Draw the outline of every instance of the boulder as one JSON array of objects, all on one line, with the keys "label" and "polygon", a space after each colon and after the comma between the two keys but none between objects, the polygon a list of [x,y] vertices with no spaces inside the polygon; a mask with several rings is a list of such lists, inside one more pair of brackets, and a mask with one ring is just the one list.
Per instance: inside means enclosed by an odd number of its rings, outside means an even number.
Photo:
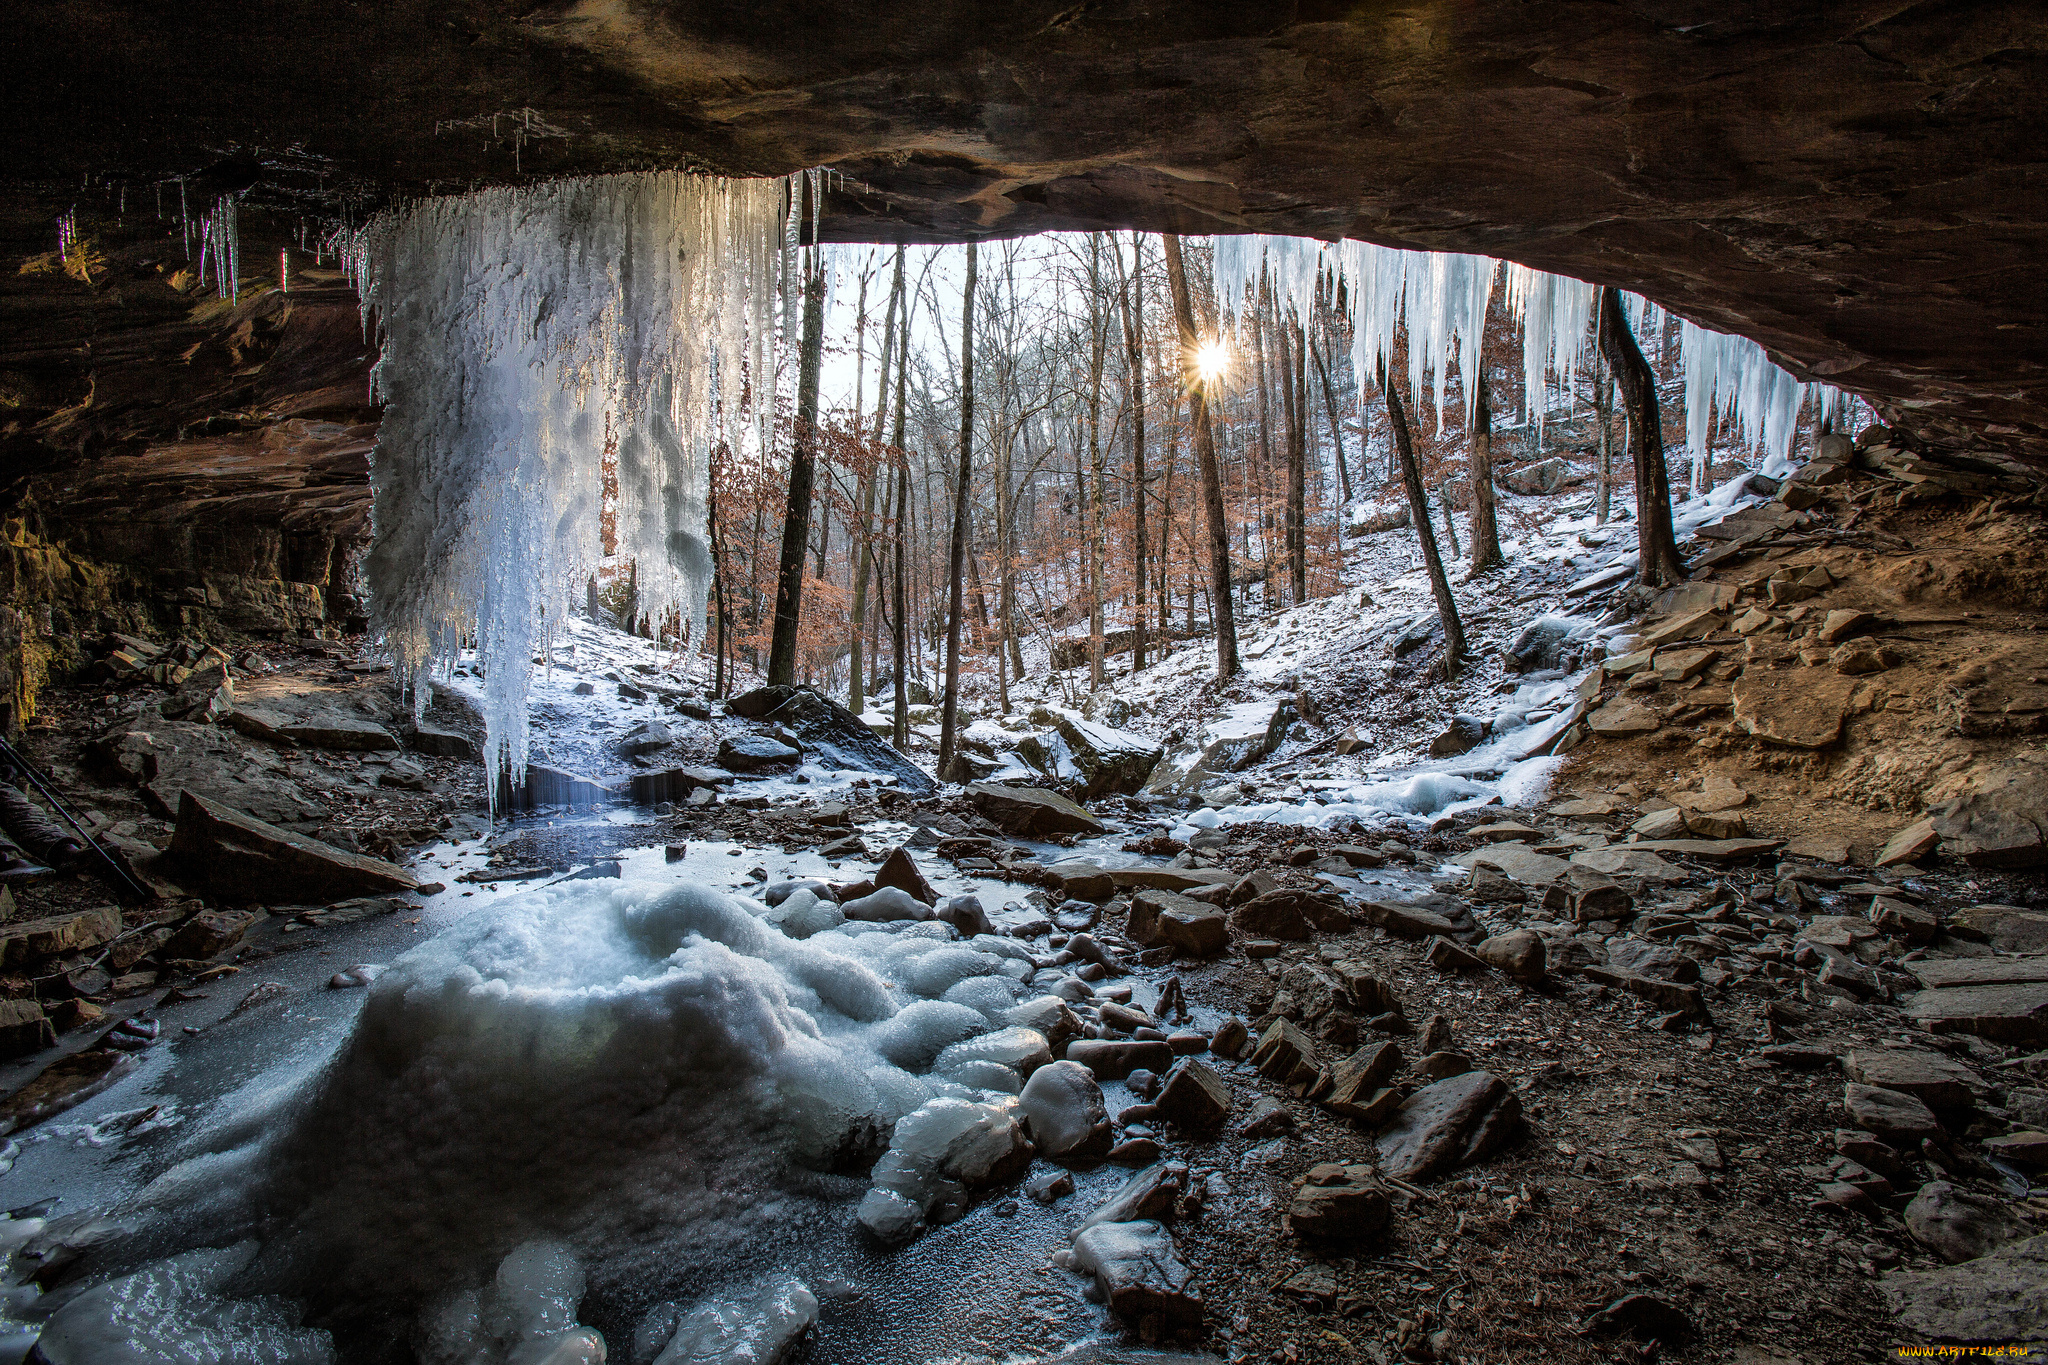
[{"label": "boulder", "polygon": [[1010,834],[1024,836],[1068,833],[1090,835],[1104,833],[1107,827],[1083,808],[1059,794],[1040,788],[1011,786],[989,783],[972,783],[965,788],[965,799],[983,816]]},{"label": "boulder", "polygon": [[[755,1285],[717,1295],[682,1315],[669,1339],[650,1360],[650,1365],[778,1365],[796,1358],[800,1344],[818,1318],[819,1302],[806,1285],[792,1275],[776,1274]],[[602,1357],[550,1350],[544,1357],[530,1357],[547,1365],[568,1365],[572,1362]]]},{"label": "boulder", "polygon": [[789,768],[802,757],[797,749],[765,735],[743,735],[721,739],[716,760],[721,766],[736,772],[756,772]]},{"label": "boulder", "polygon": [[1095,723],[1063,709],[1047,707],[1044,720],[1034,711],[1033,721],[1050,724],[1064,742],[1068,753],[1081,775],[1079,795],[1083,801],[1111,794],[1133,794],[1142,790],[1165,752],[1162,746],[1140,736]]},{"label": "boulder", "polygon": [[56,1045],[55,1027],[38,1002],[24,999],[0,999],[0,1060],[10,1060]]},{"label": "boulder", "polygon": [[2037,1342],[2048,1338],[2048,1233],[2006,1244],[1965,1264],[1926,1271],[1899,1272],[1884,1276],[1878,1283],[1900,1328],[1935,1341],[1980,1343]]},{"label": "boulder", "polygon": [[1330,1241],[1357,1241],[1384,1232],[1392,1220],[1392,1203],[1385,1189],[1364,1166],[1337,1167],[1334,1172],[1318,1165],[1296,1189],[1287,1212],[1288,1226],[1299,1237]]},{"label": "boulder", "polygon": [[1161,1223],[1148,1221],[1097,1224],[1075,1235],[1072,1256],[1076,1267],[1093,1276],[1102,1295],[1114,1313],[1149,1336],[1167,1336],[1200,1328],[1203,1317],[1203,1302],[1191,1286],[1191,1273],[1175,1256],[1172,1239]]},{"label": "boulder", "polygon": [[722,768],[686,766],[648,773],[634,773],[629,780],[630,799],[637,805],[651,805],[666,801],[673,802],[686,801],[698,790],[715,791],[732,783],[734,774]]},{"label": "boulder", "polygon": [[1547,956],[1544,940],[1531,930],[1513,930],[1484,939],[1475,950],[1479,958],[1511,979],[1524,984],[1535,984],[1545,979],[1547,972]]},{"label": "boulder", "polygon": [[1449,936],[1458,932],[1458,926],[1444,916],[1418,906],[1380,901],[1368,901],[1363,904],[1364,917],[1371,923],[1397,937],[1415,939],[1433,936]]},{"label": "boulder", "polygon": [[626,754],[636,756],[657,751],[674,743],[674,733],[666,723],[658,719],[651,719],[633,727],[620,741],[619,747]]},{"label": "boulder", "polygon": [[1457,716],[1429,742],[1430,757],[1449,757],[1466,753],[1477,745],[1487,734],[1487,722],[1475,717]]},{"label": "boulder", "polygon": [[1040,1153],[1049,1157],[1098,1156],[1109,1151],[1112,1135],[1100,1086],[1088,1067],[1070,1059],[1035,1067],[1024,1086],[1018,1104]]},{"label": "boulder", "polygon": [[933,918],[933,907],[899,887],[881,887],[867,895],[847,901],[839,907],[846,920],[882,923],[904,920],[925,920]]},{"label": "boulder", "polygon": [[873,881],[877,888],[894,888],[902,890],[927,906],[936,906],[939,896],[925,878],[906,847],[900,846],[888,854],[873,877]]},{"label": "boulder", "polygon": [[2016,1238],[2025,1227],[2002,1203],[1963,1191],[1946,1181],[1936,1180],[1923,1185],[1903,1213],[1907,1229],[1914,1239],[1951,1263],[1973,1260]]},{"label": "boulder", "polygon": [[239,900],[259,900],[292,904],[326,903],[352,897],[416,890],[419,881],[402,868],[379,859],[343,851],[321,841],[290,832],[185,791],[169,853],[216,894]]},{"label": "boulder", "polygon": [[755,689],[731,700],[727,708],[735,715],[783,726],[797,738],[813,764],[836,771],[861,771],[892,779],[897,788],[923,796],[937,790],[934,780],[888,743],[879,738],[853,713],[812,688],[775,686]]},{"label": "boulder", "polygon": [[1435,1083],[1417,1092],[1397,1111],[1391,1125],[1377,1137],[1381,1169],[1395,1179],[1428,1181],[1491,1154],[1505,1144],[1519,1128],[1521,1116],[1519,1100],[1500,1078],[1487,1071],[1470,1071]]},{"label": "boulder", "polygon": [[1155,1103],[1162,1117],[1181,1127],[1200,1132],[1212,1132],[1221,1128],[1227,1119],[1232,1105],[1231,1087],[1227,1081],[1212,1069],[1190,1056],[1174,1064]]},{"label": "boulder", "polygon": [[1945,1135],[1941,1125],[1925,1104],[1910,1095],[1873,1086],[1852,1082],[1845,1086],[1843,1107],[1853,1125],[1887,1139],[1902,1140],[1909,1146],[1916,1146],[1922,1138],[1942,1139]]},{"label": "boulder", "polygon": [[1572,476],[1571,466],[1560,457],[1553,456],[1497,475],[1498,484],[1509,491],[1527,496],[1545,495],[1557,492],[1564,488]]},{"label": "boulder", "polygon": [[1077,899],[1099,904],[1110,900],[1116,892],[1116,884],[1111,874],[1095,864],[1080,860],[1056,862],[1047,869],[1048,885],[1064,899]]},{"label": "boulder", "polygon": [[474,760],[480,755],[477,743],[467,735],[441,727],[423,723],[415,726],[406,734],[406,747],[416,752],[431,756]]},{"label": "boulder", "polygon": [[2048,867],[2048,756],[2031,754],[2017,757],[1975,778],[1970,792],[1933,808],[1929,813],[1933,832],[1940,838],[1943,855],[1958,858],[1975,867],[2002,870]]}]

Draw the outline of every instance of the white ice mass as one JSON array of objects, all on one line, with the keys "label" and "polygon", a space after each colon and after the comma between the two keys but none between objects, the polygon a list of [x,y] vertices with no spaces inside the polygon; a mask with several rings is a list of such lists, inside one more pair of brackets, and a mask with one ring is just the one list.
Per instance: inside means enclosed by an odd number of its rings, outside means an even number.
[{"label": "white ice mass", "polygon": [[383,338],[373,386],[387,404],[373,462],[374,542],[364,565],[375,619],[405,680],[421,680],[472,637],[486,674],[487,762],[523,772],[527,745],[525,698],[534,658],[599,564],[603,464],[616,461],[618,553],[635,564],[642,608],[658,618],[677,610],[692,641],[700,636],[711,563],[705,532],[709,453],[717,444],[759,449],[773,407],[775,322],[794,198],[789,179],[734,180],[663,172],[592,177],[428,199],[374,218],[350,247],[366,312]]}]

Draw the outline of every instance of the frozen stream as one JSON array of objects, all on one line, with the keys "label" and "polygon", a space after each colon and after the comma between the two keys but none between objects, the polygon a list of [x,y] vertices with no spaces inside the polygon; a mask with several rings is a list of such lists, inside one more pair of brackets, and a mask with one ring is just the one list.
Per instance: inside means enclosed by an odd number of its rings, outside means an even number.
[{"label": "frozen stream", "polygon": [[[918,963],[877,951],[826,959],[828,934],[799,945],[714,895],[669,893],[675,887],[759,889],[760,879],[855,875],[817,856],[696,842],[673,864],[660,846],[624,852],[620,879],[465,885],[455,879],[486,864],[484,840],[431,849],[420,868],[449,884],[420,910],[288,935],[274,918],[255,942],[277,952],[156,1013],[162,1038],[116,1086],[25,1134],[0,1196],[14,1210],[104,1217],[87,1285],[194,1248],[242,1248],[214,1278],[235,1303],[269,1292],[304,1304],[304,1325],[333,1333],[332,1358],[286,1304],[230,1321],[209,1291],[198,1309],[129,1323],[140,1355],[78,1354],[76,1360],[179,1360],[177,1333],[233,1350],[192,1359],[520,1362],[530,1356],[451,1342],[438,1326],[457,1290],[482,1286],[501,1257],[544,1238],[566,1243],[589,1287],[574,1318],[602,1333],[614,1361],[633,1359],[634,1332],[658,1304],[693,1302],[780,1271],[800,1276],[820,1301],[813,1362],[1117,1359],[1114,1325],[1083,1295],[1088,1283],[1050,1265],[1079,1221],[1130,1174],[1118,1166],[1074,1170],[1077,1193],[1048,1208],[1000,1187],[977,1199],[967,1215],[890,1252],[854,1223],[866,1163],[833,1163],[830,1145],[864,1116],[890,1118],[948,1085],[921,1070],[962,1009],[904,990]],[[1025,889],[956,875],[934,859],[926,870],[943,894],[979,893],[994,914]],[[396,964],[370,990],[330,988],[328,979],[358,964]],[[863,963],[901,1004],[860,998]],[[631,824],[636,816],[620,809],[555,824]],[[775,936],[764,957],[746,951],[745,925]],[[1121,1084],[1106,1084],[1110,1113],[1137,1101]],[[917,937],[869,928],[856,947]],[[1155,989],[1142,975],[1127,979],[1143,1004]],[[73,1292],[60,1289],[27,1314],[43,1313]],[[873,825],[876,844],[909,828]],[[621,944],[652,935],[633,960]]]}]

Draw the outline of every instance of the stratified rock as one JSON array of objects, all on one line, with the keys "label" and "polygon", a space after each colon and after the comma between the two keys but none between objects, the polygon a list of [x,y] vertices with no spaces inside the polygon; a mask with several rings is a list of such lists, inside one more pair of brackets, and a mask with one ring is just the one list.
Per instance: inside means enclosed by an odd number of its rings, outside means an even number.
[{"label": "stratified rock", "polygon": [[1065,899],[1077,899],[1099,904],[1112,898],[1117,888],[1112,876],[1098,865],[1081,860],[1056,862],[1047,869],[1048,884]]},{"label": "stratified rock", "polygon": [[1980,1343],[2037,1342],[2048,1338],[2048,1233],[2007,1244],[1964,1264],[1932,1270],[1888,1274],[1878,1282],[1900,1327],[1934,1341]]},{"label": "stratified rock", "polygon": [[[18,921],[0,926],[0,967],[17,968],[35,960],[89,949],[111,940],[121,932],[121,916],[116,908],[106,906],[52,917]],[[11,896],[7,908],[12,909]]]},{"label": "stratified rock", "polygon": [[1922,1049],[1884,1049],[1853,1049],[1844,1060],[1844,1073],[1855,1082],[1912,1096],[1933,1109],[1960,1110],[1972,1107],[1975,1077],[1967,1067],[1942,1054]]},{"label": "stratified rock", "polygon": [[1371,923],[1395,936],[1409,939],[1451,935],[1457,932],[1457,926],[1443,916],[1422,907],[1382,901],[1368,901],[1363,906],[1364,917]]},{"label": "stratified rock", "polygon": [[1101,1155],[1111,1147],[1112,1134],[1099,1083],[1087,1067],[1070,1059],[1038,1066],[1024,1086],[1018,1104],[1041,1154],[1051,1157]]},{"label": "stratified rock", "polygon": [[797,749],[764,735],[744,735],[722,739],[717,752],[717,762],[723,767],[738,772],[753,772],[790,767],[802,757]]},{"label": "stratified rock", "polygon": [[1922,1186],[1906,1209],[1903,1220],[1914,1239],[1951,1263],[1972,1260],[2016,1238],[2024,1226],[2002,1203],[1960,1190],[1947,1181],[1932,1181]]},{"label": "stratified rock", "polygon": [[208,959],[239,943],[243,936],[259,919],[258,915],[246,911],[202,910],[184,922],[161,948],[164,957],[183,959]]},{"label": "stratified rock", "polygon": [[1858,684],[1855,679],[1819,669],[1776,670],[1751,667],[1734,682],[1731,693],[1736,721],[1756,737],[1772,744],[1805,749],[1822,749],[1838,741]]},{"label": "stratified rock", "polygon": [[1319,1049],[1311,1038],[1290,1021],[1283,1019],[1271,1023],[1262,1035],[1250,1060],[1261,1075],[1281,1083],[1291,1085],[1310,1085],[1317,1079],[1321,1066]]},{"label": "stratified rock", "polygon": [[1654,853],[1634,846],[1617,844],[1583,851],[1572,856],[1570,864],[1615,877],[1632,877],[1646,882],[1669,883],[1685,880],[1687,874]]},{"label": "stratified rock", "polygon": [[55,1028],[38,1002],[24,999],[0,999],[0,1059],[10,1059],[26,1055],[56,1045]]},{"label": "stratified rock", "polygon": [[1427,1086],[1405,1102],[1377,1141],[1382,1171],[1398,1179],[1431,1180],[1496,1151],[1512,1137],[1522,1120],[1519,1101],[1500,1078],[1487,1071],[1471,1071]]},{"label": "stratified rock", "polygon": [[797,737],[813,764],[832,770],[868,772],[893,779],[897,788],[922,795],[937,789],[931,777],[877,736],[850,711],[812,688],[775,686],[755,689],[731,700],[727,707],[734,715],[784,726]]},{"label": "stratified rock", "polygon": [[1092,1275],[1109,1306],[1123,1320],[1156,1336],[1199,1329],[1203,1316],[1203,1300],[1192,1290],[1190,1271],[1176,1258],[1170,1235],[1161,1223],[1149,1221],[1097,1224],[1076,1235],[1072,1254],[1077,1267]]},{"label": "stratified rock", "polygon": [[985,817],[1009,833],[1024,836],[1069,833],[1090,835],[1104,833],[1107,827],[1084,809],[1061,795],[1041,788],[1007,786],[988,783],[972,783],[965,788],[966,800]]},{"label": "stratified rock", "polygon": [[382,860],[348,852],[226,808],[185,791],[169,853],[218,894],[236,899],[272,901],[293,904],[325,903],[352,897],[415,890],[420,883],[403,869]]},{"label": "stratified rock", "polygon": [[1226,950],[1229,940],[1229,924],[1226,915],[1212,906],[1169,891],[1142,890],[1133,895],[1125,933],[1141,946],[1169,946],[1192,957],[1211,957]]},{"label": "stratified rock", "polygon": [[[1240,932],[1248,936],[1297,941],[1309,938],[1318,926],[1309,916],[1327,917],[1330,903],[1295,891],[1282,889],[1264,893],[1230,911],[1230,922]],[[1343,918],[1342,906],[1335,906],[1336,917]]]},{"label": "stratified rock", "polygon": [[1287,1212],[1289,1228],[1298,1236],[1317,1240],[1356,1241],[1385,1231],[1392,1218],[1392,1204],[1386,1191],[1365,1166],[1327,1168],[1320,1165],[1310,1171],[1303,1183],[1296,1188]]},{"label": "stratified rock", "polygon": [[1883,1137],[1905,1141],[1909,1145],[1916,1145],[1923,1138],[1940,1138],[1944,1136],[1941,1125],[1926,1105],[1912,1096],[1878,1087],[1851,1082],[1845,1086],[1843,1108],[1855,1126]]},{"label": "stratified rock", "polygon": [[2048,757],[2032,754],[2019,756],[1975,778],[1971,792],[1932,809],[1928,814],[1945,856],[1960,858],[1972,866],[1994,869],[2032,868],[2048,865]]},{"label": "stratified rock", "polygon": [[1941,837],[1932,818],[1923,818],[1904,827],[1891,836],[1873,860],[1876,867],[1889,867],[1918,862],[1932,855],[1941,842]]},{"label": "stratified rock", "polygon": [[1231,1087],[1225,1079],[1209,1067],[1188,1056],[1175,1064],[1155,1102],[1161,1116],[1179,1126],[1199,1132],[1212,1132],[1222,1127],[1228,1117],[1232,1104]]},{"label": "stratified rock", "polygon": [[275,727],[286,743],[302,747],[349,751],[375,751],[396,750],[401,747],[396,737],[382,726],[367,720],[338,713],[317,713],[296,721],[289,721]]},{"label": "stratified rock", "polygon": [[1596,735],[1608,738],[1623,738],[1652,733],[1663,724],[1661,714],[1623,694],[1613,698],[1587,716],[1587,723]]},{"label": "stratified rock", "polygon": [[1919,991],[1904,1002],[1904,1013],[1935,1033],[1971,1033],[1997,1042],[2030,1047],[2048,1046],[2048,983],[2030,982],[1960,986]]}]

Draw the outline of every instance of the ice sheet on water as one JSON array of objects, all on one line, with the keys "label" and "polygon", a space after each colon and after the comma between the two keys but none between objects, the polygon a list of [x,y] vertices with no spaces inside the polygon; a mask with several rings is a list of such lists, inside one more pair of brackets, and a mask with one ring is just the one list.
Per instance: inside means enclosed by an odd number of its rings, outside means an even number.
[{"label": "ice sheet on water", "polygon": [[255,1258],[258,1244],[249,1242],[232,1247],[188,1252],[86,1290],[60,1307],[44,1328],[37,1346],[50,1365],[180,1365],[197,1360],[217,1365],[331,1365],[336,1358],[328,1332],[300,1327],[297,1307],[279,1299],[226,1297],[227,1284]]}]

